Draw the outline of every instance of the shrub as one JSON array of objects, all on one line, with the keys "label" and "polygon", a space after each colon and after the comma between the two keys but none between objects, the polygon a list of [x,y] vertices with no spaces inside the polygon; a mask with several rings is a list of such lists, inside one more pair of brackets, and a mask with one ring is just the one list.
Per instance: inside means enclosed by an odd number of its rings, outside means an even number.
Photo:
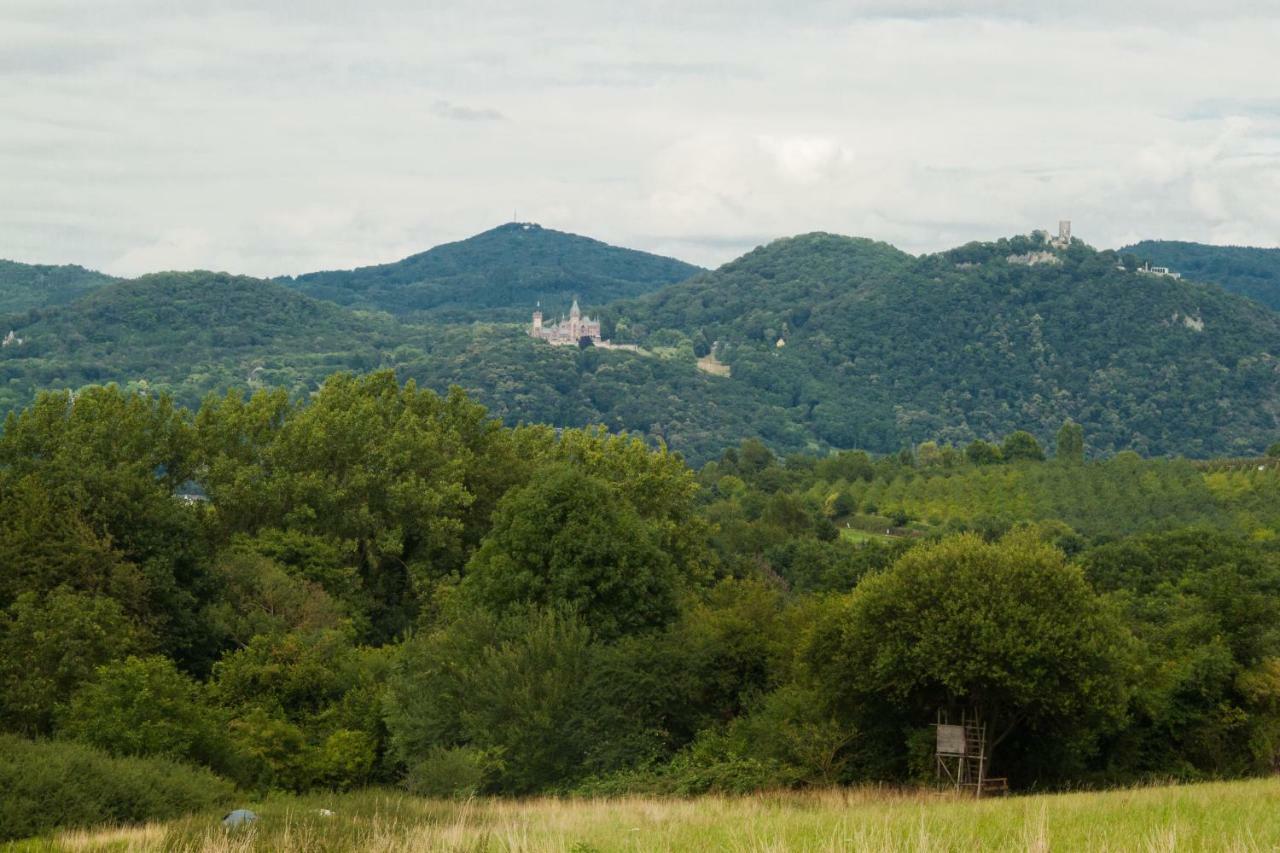
[{"label": "shrub", "polygon": [[760,791],[795,788],[804,783],[804,771],[774,757],[744,754],[725,732],[718,730],[704,730],[692,744],[665,764],[639,767],[586,779],[572,788],[573,795],[589,797],[613,797],[634,795],[691,796],[711,793],[741,795]]},{"label": "shrub", "polygon": [[372,773],[376,758],[376,745],[373,738],[365,732],[346,729],[341,729],[331,734],[315,752],[313,760],[315,765],[315,775],[318,781],[331,788],[342,790],[367,783]]},{"label": "shrub", "polygon": [[244,765],[236,778],[242,783],[260,790],[278,789],[301,791],[309,787],[314,781],[306,735],[300,727],[261,708],[254,708],[241,717],[231,721],[229,728],[230,738]]},{"label": "shrub", "polygon": [[116,758],[82,744],[54,741],[32,741],[10,735],[0,735],[0,832],[0,841],[37,835],[60,827],[166,819],[188,812],[224,807],[231,802],[235,790],[232,784],[209,771],[158,758]]},{"label": "shrub", "polygon": [[740,795],[764,790],[796,787],[801,781],[800,774],[796,769],[773,758],[765,758],[742,754],[734,750],[722,733],[714,732],[703,732],[690,748],[674,758],[667,770],[667,782],[670,793],[686,796],[714,793]]},{"label": "shrub", "polygon": [[460,747],[447,749],[436,749],[411,769],[405,779],[405,785],[411,792],[421,796],[447,798],[466,798],[476,795],[483,787],[487,770],[495,763],[493,759],[487,752],[471,747]]},{"label": "shrub", "polygon": [[488,788],[497,793],[530,793],[562,785],[578,773],[588,744],[582,725],[589,661],[589,632],[574,618],[555,613],[533,612],[501,619],[480,612],[431,634],[423,634],[403,645],[388,686],[386,719],[393,756],[402,765],[411,769],[443,750],[468,746],[503,759],[486,767]]},{"label": "shrub", "polygon": [[73,697],[59,727],[59,735],[87,743],[114,755],[159,756],[205,764],[223,770],[225,748],[219,741],[214,716],[201,703],[198,685],[176,668],[171,660],[160,656],[142,658],[130,657],[98,667],[95,679],[82,687]]}]

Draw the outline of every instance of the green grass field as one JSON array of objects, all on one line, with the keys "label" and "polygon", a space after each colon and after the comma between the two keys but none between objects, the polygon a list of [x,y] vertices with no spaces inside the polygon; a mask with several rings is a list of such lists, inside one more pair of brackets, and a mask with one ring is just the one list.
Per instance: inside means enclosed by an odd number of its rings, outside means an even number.
[{"label": "green grass field", "polygon": [[[333,850],[442,851],[878,851],[1079,850],[1102,851],[1244,851],[1280,849],[1280,779],[990,799],[979,802],[928,793],[904,793],[871,789],[680,799],[561,800],[557,799],[432,801],[381,790],[334,796],[282,797],[248,805],[261,815],[253,829],[225,832],[213,813],[142,827],[67,832],[14,845],[12,851],[56,850],[327,851]],[[331,808],[332,818],[317,813]]]},{"label": "green grass field", "polygon": [[908,535],[922,535],[914,531],[907,535],[897,530],[890,535],[882,531],[889,528],[870,529],[855,527],[839,527],[839,532],[842,538],[855,543],[875,542],[880,544],[901,541]]},{"label": "green grass field", "polygon": [[857,543],[870,541],[883,542],[892,541],[894,537],[886,535],[882,533],[876,533],[860,529],[852,528],[840,528],[839,531],[841,536],[846,540]]}]

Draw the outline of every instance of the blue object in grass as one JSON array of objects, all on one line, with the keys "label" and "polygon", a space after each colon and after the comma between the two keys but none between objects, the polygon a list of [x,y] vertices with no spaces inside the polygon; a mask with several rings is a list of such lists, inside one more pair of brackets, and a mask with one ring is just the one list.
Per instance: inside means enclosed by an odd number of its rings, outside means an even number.
[{"label": "blue object in grass", "polygon": [[222,824],[226,827],[231,828],[244,826],[252,823],[257,820],[257,816],[254,812],[244,809],[236,809],[227,814],[222,820]]}]

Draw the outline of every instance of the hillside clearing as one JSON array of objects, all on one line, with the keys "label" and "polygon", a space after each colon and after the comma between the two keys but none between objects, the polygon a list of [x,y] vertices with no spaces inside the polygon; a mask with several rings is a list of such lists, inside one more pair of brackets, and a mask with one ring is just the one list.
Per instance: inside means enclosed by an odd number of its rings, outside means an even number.
[{"label": "hillside clearing", "polygon": [[839,529],[840,536],[846,540],[857,543],[862,543],[871,541],[878,542],[889,542],[897,538],[887,533],[878,533],[856,528],[847,527]]},{"label": "hillside clearing", "polygon": [[[1271,850],[1280,845],[1280,779],[969,801],[942,795],[863,789],[687,799],[624,798],[607,800],[564,800],[558,799],[437,801],[377,790],[346,795],[274,798],[253,806],[261,818],[252,830],[228,833],[219,826],[217,814],[136,828],[62,832],[51,839],[14,844],[12,850],[310,850],[604,851],[645,850],[827,851],[842,850]],[[334,810],[333,818],[319,815],[322,807]]]},{"label": "hillside clearing", "polygon": [[716,358],[714,352],[696,360],[697,367],[704,372],[712,375],[726,377],[731,376],[731,369],[730,365],[721,362]]}]

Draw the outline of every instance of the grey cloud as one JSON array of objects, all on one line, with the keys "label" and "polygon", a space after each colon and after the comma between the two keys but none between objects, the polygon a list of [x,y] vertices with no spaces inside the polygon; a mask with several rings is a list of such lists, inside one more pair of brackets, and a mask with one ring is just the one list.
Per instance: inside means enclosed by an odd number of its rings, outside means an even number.
[{"label": "grey cloud", "polygon": [[506,118],[499,110],[488,108],[476,108],[455,104],[442,100],[438,100],[432,104],[431,112],[438,117],[454,121],[473,122],[502,121]]},{"label": "grey cloud", "polygon": [[717,256],[728,259],[738,256],[759,246],[767,244],[781,237],[792,236],[788,233],[767,234],[763,233],[745,233],[743,234],[697,234],[677,235],[671,234],[643,237],[638,241],[651,250],[674,255],[678,257],[687,255],[693,257]]},{"label": "grey cloud", "polygon": [[0,0],[0,96],[6,119],[0,154],[0,257],[71,261],[131,274],[150,264],[202,266],[271,274],[386,260],[490,227],[518,207],[523,218],[713,265],[776,236],[819,230],[866,235],[919,252],[1073,219],[1081,236],[1101,246],[1143,236],[1270,240],[1280,233],[1280,125],[1271,76],[1280,18],[1274,3],[1149,0],[1036,4],[1006,0],[739,0],[639,0],[627,4],[556,0],[545,3],[297,0],[201,2],[178,0]]},{"label": "grey cloud", "polygon": [[760,78],[760,71],[746,63],[691,61],[625,61],[587,61],[574,70],[574,77],[578,82],[589,81],[592,85],[615,86],[651,86],[673,81],[703,78],[725,81],[732,79],[743,80]]},{"label": "grey cloud", "polygon": [[85,73],[103,65],[116,57],[117,52],[112,46],[96,44],[76,44],[67,40],[3,46],[0,50],[0,75],[52,75],[67,76]]},{"label": "grey cloud", "polygon": [[1213,120],[1236,116],[1244,116],[1271,119],[1280,119],[1280,98],[1269,97],[1265,98],[1251,98],[1223,97],[1202,100],[1193,104],[1177,117],[1189,120]]}]

